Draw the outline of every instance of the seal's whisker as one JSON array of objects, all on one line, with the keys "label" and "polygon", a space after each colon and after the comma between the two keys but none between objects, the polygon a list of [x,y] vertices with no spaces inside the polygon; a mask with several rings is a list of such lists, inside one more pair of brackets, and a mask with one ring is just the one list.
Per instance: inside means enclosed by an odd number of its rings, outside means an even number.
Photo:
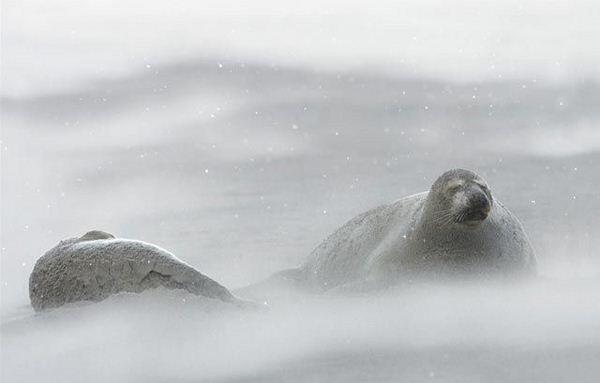
[{"label": "seal's whisker", "polygon": [[442,210],[435,213],[433,218],[435,219],[437,218],[444,217],[450,214],[452,214],[452,210],[450,209],[444,209],[446,210]]},{"label": "seal's whisker", "polygon": [[440,217],[434,220],[432,220],[432,223],[442,226],[446,226],[447,225],[453,221],[453,215],[451,214],[449,214],[443,217]]},{"label": "seal's whisker", "polygon": [[455,220],[455,216],[454,212],[450,209],[446,209],[436,213],[431,221],[434,224],[441,226],[445,226],[449,224]]}]

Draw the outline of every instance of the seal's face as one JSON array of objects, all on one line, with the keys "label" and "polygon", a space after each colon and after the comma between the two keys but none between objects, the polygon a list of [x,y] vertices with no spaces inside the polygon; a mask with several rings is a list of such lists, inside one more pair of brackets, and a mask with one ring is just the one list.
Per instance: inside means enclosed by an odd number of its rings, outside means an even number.
[{"label": "seal's face", "polygon": [[446,172],[433,184],[432,191],[436,198],[436,213],[435,222],[442,225],[459,225],[460,227],[473,228],[478,227],[489,215],[493,206],[493,200],[490,189],[485,181],[476,174],[470,171],[461,169],[457,169]]}]

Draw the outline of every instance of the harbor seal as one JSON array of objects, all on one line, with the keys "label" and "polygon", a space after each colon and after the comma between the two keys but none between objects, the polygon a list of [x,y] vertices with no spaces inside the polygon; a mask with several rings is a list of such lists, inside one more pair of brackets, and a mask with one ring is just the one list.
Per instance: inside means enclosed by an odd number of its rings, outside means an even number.
[{"label": "harbor seal", "polygon": [[406,197],[389,204],[377,207],[353,218],[323,241],[310,255],[306,263],[299,268],[279,272],[269,279],[270,283],[292,282],[297,285],[321,292],[336,289],[382,287],[422,278],[436,280],[455,277],[513,277],[534,274],[536,269],[536,261],[532,247],[520,222],[503,204],[493,197],[488,184],[477,174],[468,170],[456,169],[445,172],[437,179],[429,191]]},{"label": "harbor seal", "polygon": [[61,241],[37,260],[29,280],[29,293],[32,306],[37,311],[79,301],[100,301],[118,292],[140,292],[144,290],[161,286],[172,289],[183,289],[193,294],[221,300],[227,302],[241,302],[224,287],[177,258],[169,252],[157,246],[142,241],[117,238],[106,232],[96,230],[88,232],[79,238],[72,238]]}]

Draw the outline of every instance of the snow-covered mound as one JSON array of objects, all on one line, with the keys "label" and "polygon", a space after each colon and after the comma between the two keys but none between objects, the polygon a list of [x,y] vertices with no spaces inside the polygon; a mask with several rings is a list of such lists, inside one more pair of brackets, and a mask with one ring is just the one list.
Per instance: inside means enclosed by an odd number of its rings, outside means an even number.
[{"label": "snow-covered mound", "polygon": [[81,237],[64,240],[44,254],[36,263],[29,280],[29,289],[31,304],[37,310],[51,308],[78,301],[100,301],[118,292],[139,292],[160,286],[172,289],[182,289],[194,294],[229,302],[237,300],[226,288],[177,258],[169,252],[154,245],[135,240],[116,238],[112,235],[101,231],[90,231]]}]

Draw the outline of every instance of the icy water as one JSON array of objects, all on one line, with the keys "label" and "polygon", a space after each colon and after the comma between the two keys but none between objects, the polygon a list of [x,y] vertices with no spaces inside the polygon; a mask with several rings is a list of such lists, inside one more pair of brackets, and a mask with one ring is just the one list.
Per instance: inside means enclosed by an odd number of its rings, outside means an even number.
[{"label": "icy water", "polygon": [[[5,382],[126,381],[139,382],[360,382],[364,381],[513,382],[596,382],[600,377],[600,191],[600,88],[594,44],[594,7],[577,1],[578,8],[548,5],[545,22],[531,8],[494,6],[475,11],[466,2],[444,17],[430,1],[430,24],[418,22],[421,10],[352,16],[330,19],[328,8],[315,15],[299,4],[290,22],[284,10],[262,4],[255,13],[235,7],[187,18],[185,9],[173,8],[171,18],[152,4],[135,24],[130,11],[116,12],[89,4],[73,17],[61,7],[47,9],[34,1],[3,8],[11,15],[5,24],[3,66],[13,75],[3,79],[2,111],[1,258],[1,380]],[[520,286],[427,284],[374,296],[299,296],[276,292],[265,310],[243,310],[174,291],[115,296],[96,305],[84,304],[35,315],[28,304],[28,278],[36,259],[62,239],[97,229],[158,244],[233,290],[263,279],[273,272],[300,264],[318,243],[347,220],[368,209],[429,188],[438,175],[452,167],[467,167],[485,176],[494,194],[520,218],[538,255],[541,279]],[[389,47],[371,44],[383,38],[414,61],[386,61],[398,71],[367,65],[366,57],[381,59]],[[231,55],[206,48],[204,38],[193,39],[198,23],[205,28],[197,35],[214,37],[213,45],[231,39],[244,48]],[[337,40],[328,39],[314,49],[302,31],[313,25],[327,25]],[[479,17],[446,46],[443,36],[454,28],[453,15],[474,13]],[[276,42],[271,29],[296,20],[304,27],[283,32]],[[322,58],[328,65],[306,65],[308,52]],[[507,39],[478,33],[483,25]],[[162,60],[144,56],[155,45]],[[47,60],[31,60],[31,51],[49,55]],[[342,34],[350,26],[361,26],[360,33]],[[249,21],[232,33],[246,11]],[[422,26],[413,34],[401,33],[412,25]],[[218,34],[220,22],[232,35]],[[458,51],[470,59],[452,61]],[[54,44],[66,54],[57,59]],[[154,28],[163,17],[171,21]]]}]

